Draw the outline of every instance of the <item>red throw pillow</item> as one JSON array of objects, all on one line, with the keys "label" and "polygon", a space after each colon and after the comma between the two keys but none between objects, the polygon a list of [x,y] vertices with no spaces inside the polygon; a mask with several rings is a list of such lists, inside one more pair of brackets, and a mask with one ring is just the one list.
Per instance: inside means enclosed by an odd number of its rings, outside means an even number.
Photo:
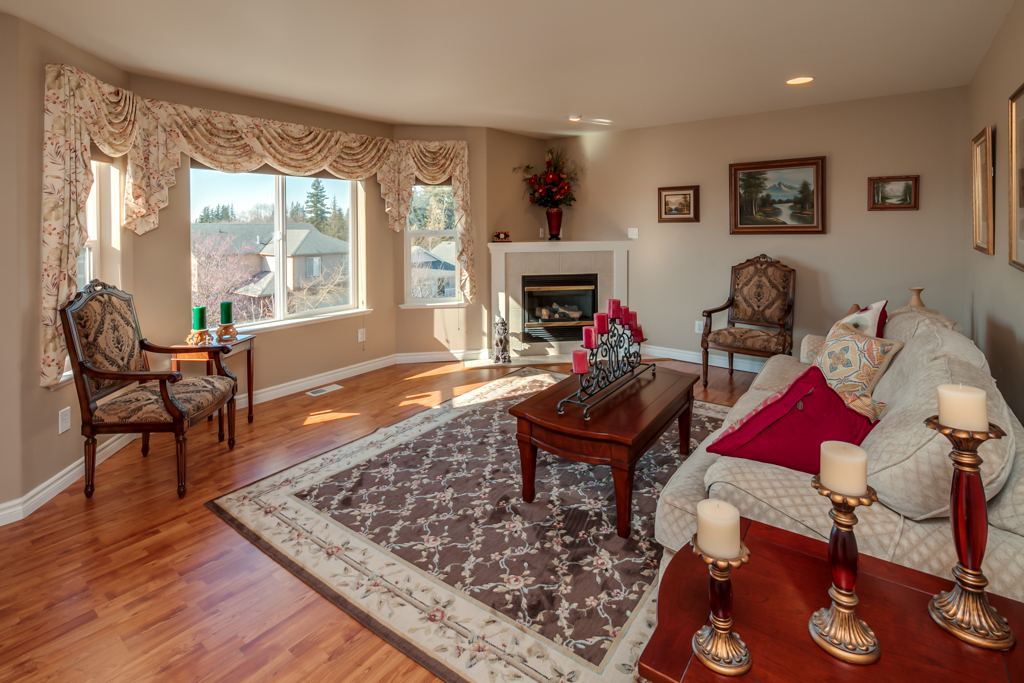
[{"label": "red throw pillow", "polygon": [[725,431],[707,448],[708,452],[769,463],[812,474],[820,473],[820,446],[823,441],[836,440],[859,445],[875,425],[868,418],[850,409],[839,395],[829,387],[820,369],[813,365],[783,390],[769,397],[759,406]]}]

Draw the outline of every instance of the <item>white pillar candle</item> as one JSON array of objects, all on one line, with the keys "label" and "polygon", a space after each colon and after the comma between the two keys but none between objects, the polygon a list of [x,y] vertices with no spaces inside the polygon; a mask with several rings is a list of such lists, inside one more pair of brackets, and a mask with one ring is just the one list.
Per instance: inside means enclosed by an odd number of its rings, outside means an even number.
[{"label": "white pillar candle", "polygon": [[718,559],[732,559],[740,556],[740,534],[739,511],[729,503],[715,499],[707,499],[697,502],[697,544],[705,554]]},{"label": "white pillar candle", "polygon": [[988,432],[989,424],[987,412],[987,395],[985,391],[979,388],[960,385],[945,384],[937,386],[938,398],[938,418],[941,425],[958,429],[971,431]]},{"label": "white pillar candle", "polygon": [[826,441],[821,444],[820,468],[819,481],[825,489],[848,496],[861,496],[867,493],[867,455],[863,448],[848,443],[837,441]]}]

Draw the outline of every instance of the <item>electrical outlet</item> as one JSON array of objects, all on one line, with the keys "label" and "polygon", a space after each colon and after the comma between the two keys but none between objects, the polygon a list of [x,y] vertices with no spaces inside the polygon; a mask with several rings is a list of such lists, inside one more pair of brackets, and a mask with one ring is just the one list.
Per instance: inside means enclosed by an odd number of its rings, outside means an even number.
[{"label": "electrical outlet", "polygon": [[639,235],[639,228],[627,228],[628,239],[638,239]]},{"label": "electrical outlet", "polygon": [[545,230],[543,226],[539,228],[539,236],[542,240],[543,239],[547,236]]},{"label": "electrical outlet", "polygon": [[365,342],[365,328],[359,328],[357,332],[357,341],[360,342]]},{"label": "electrical outlet", "polygon": [[70,407],[65,407],[58,412],[58,433],[61,434],[69,430],[71,426],[71,411]]},{"label": "electrical outlet", "polygon": [[704,325],[703,321],[697,320],[699,321],[695,321],[695,333],[700,334],[702,334]]}]

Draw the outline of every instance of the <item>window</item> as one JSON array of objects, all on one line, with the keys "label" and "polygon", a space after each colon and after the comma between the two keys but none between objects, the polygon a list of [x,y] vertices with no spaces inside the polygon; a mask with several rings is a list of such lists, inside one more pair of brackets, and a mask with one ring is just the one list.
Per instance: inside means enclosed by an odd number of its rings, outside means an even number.
[{"label": "window", "polygon": [[454,222],[454,205],[451,185],[414,185],[405,236],[406,274],[406,303],[436,303],[457,301],[460,270],[458,262],[458,239]]},{"label": "window", "polygon": [[322,264],[321,257],[317,256],[313,257],[306,257],[306,278],[316,278],[321,276],[321,268]]},{"label": "window", "polygon": [[191,174],[192,305],[206,307],[209,326],[219,325],[219,302],[233,301],[235,325],[291,318],[349,308],[356,306],[354,231],[350,229],[356,184],[338,179],[302,178],[258,173],[231,174],[193,167]]},{"label": "window", "polygon": [[94,181],[86,203],[86,226],[88,233],[88,239],[79,254],[77,262],[77,289],[81,290],[92,280],[99,277],[99,263],[101,250],[99,245],[100,231],[100,207],[101,187],[105,184],[103,180],[109,181],[111,170],[110,164],[92,161],[91,166]]}]

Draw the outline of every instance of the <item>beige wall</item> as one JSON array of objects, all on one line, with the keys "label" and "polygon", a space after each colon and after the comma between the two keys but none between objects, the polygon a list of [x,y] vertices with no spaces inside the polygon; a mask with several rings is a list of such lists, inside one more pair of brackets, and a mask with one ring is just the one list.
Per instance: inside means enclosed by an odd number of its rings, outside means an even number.
[{"label": "beige wall", "polygon": [[[703,309],[722,304],[728,297],[729,267],[764,252],[797,269],[795,322],[796,344],[807,333],[821,334],[855,302],[864,305],[887,298],[896,309],[909,301],[908,286],[923,285],[926,303],[961,321],[965,315],[963,254],[964,224],[969,220],[968,171],[963,133],[966,114],[965,89],[960,88],[621,132],[587,135],[568,142],[569,149],[585,166],[577,204],[565,212],[564,229],[569,239],[626,239],[628,228],[640,228],[630,253],[630,305],[638,310],[651,345],[698,353],[700,337],[693,329]],[[730,163],[803,157],[826,156],[828,232],[824,235],[729,236],[728,167]],[[867,177],[905,174],[921,175],[921,211],[867,212]],[[656,216],[658,186],[700,185],[701,221],[695,224],[658,223]]]},{"label": "beige wall", "polygon": [[1008,182],[1008,98],[1024,81],[1024,4],[1017,2],[1011,10],[968,87],[968,121],[957,140],[963,167],[969,168],[970,141],[984,126],[991,125],[994,131],[995,188],[994,255],[988,256],[973,249],[970,216],[966,216],[957,235],[957,251],[966,263],[966,303],[968,314],[965,325],[987,357],[1001,391],[1016,414],[1024,416],[1024,296],[1024,273],[1009,265]]},{"label": "beige wall", "polygon": [[489,242],[494,231],[509,231],[512,242],[537,241],[543,239],[538,235],[541,228],[546,232],[546,223],[543,210],[530,204],[527,197],[521,175],[512,173],[512,169],[524,165],[543,166],[545,141],[493,129],[487,129],[487,139],[488,215],[490,226],[486,237]]}]

